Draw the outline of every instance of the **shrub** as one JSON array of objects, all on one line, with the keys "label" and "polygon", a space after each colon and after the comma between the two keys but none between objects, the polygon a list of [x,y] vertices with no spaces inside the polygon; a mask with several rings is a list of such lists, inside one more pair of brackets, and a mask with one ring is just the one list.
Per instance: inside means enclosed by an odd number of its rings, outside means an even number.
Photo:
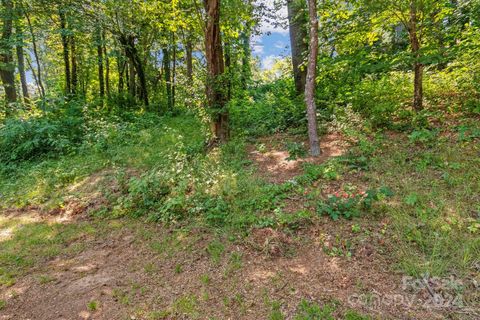
[{"label": "shrub", "polygon": [[361,214],[361,210],[368,210],[372,208],[373,203],[382,199],[393,195],[392,191],[389,188],[383,187],[378,190],[369,190],[365,192],[353,193],[355,192],[338,192],[328,197],[326,201],[319,202],[317,206],[317,213],[329,215],[333,220],[337,220],[341,217],[348,219],[359,216]]},{"label": "shrub", "polygon": [[295,160],[299,158],[303,158],[307,156],[308,153],[304,143],[292,142],[287,142],[286,145],[287,150],[289,154],[287,160]]},{"label": "shrub", "polygon": [[305,131],[305,109],[303,101],[295,97],[293,83],[288,79],[282,78],[273,82],[262,85],[255,89],[250,96],[232,99],[229,104],[229,108],[231,115],[233,130],[238,133],[244,133],[250,136],[259,136],[271,134],[289,129],[301,127]]},{"label": "shrub", "polygon": [[0,162],[7,163],[24,161],[47,156],[56,156],[72,152],[82,142],[84,120],[82,116],[77,114],[72,114],[65,117],[54,118],[47,116],[36,117],[27,119],[9,119],[0,128]]}]

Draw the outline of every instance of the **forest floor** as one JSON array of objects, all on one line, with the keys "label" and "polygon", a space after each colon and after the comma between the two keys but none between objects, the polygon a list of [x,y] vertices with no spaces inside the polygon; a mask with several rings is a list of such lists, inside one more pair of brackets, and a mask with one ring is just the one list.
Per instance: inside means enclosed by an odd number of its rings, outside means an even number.
[{"label": "forest floor", "polygon": [[[255,228],[244,237],[232,239],[228,232],[218,232],[200,225],[186,223],[169,227],[132,218],[103,219],[89,213],[99,210],[106,201],[103,190],[114,187],[111,169],[103,169],[90,174],[63,191],[67,200],[62,208],[51,209],[33,205],[3,210],[0,216],[0,275],[2,282],[0,290],[0,319],[267,319],[479,319],[479,284],[478,238],[474,229],[467,239],[452,234],[450,241],[437,249],[453,248],[459,240],[472,251],[462,251],[466,267],[451,269],[448,263],[459,263],[457,257],[441,257],[435,252],[422,257],[431,270],[438,270],[439,277],[420,276],[423,269],[420,262],[398,263],[403,257],[415,255],[411,237],[421,237],[413,231],[409,241],[398,238],[397,228],[403,227],[394,213],[365,215],[351,220],[335,221],[326,216],[320,216],[294,230],[261,227]],[[394,210],[400,210],[414,201],[408,197],[414,190],[419,203],[433,187],[437,201],[449,208],[452,194],[469,209],[478,204],[479,157],[478,140],[470,140],[459,146],[450,145],[445,150],[426,148],[413,153],[400,153],[411,147],[406,136],[391,134],[388,147],[382,149],[370,172],[356,170],[342,173],[342,177],[313,183],[304,194],[320,188],[322,194],[329,194],[347,185],[364,185],[382,177],[396,191],[409,187],[405,197],[411,200]],[[282,142],[296,137],[280,135],[259,139],[246,147],[257,178],[279,185],[305,173],[303,163],[323,164],[348,152],[350,141],[337,132],[323,137],[324,153],[320,159],[286,160],[289,155]],[[460,179],[455,172],[462,171],[461,181],[449,181],[458,187],[453,191],[443,184],[432,187],[438,176],[437,168],[429,169],[439,154],[454,167],[449,179]],[[283,210],[287,213],[311,209],[305,198],[293,196],[285,199]],[[406,168],[404,172],[394,169],[410,161],[418,170]],[[461,220],[458,215],[454,228],[463,223],[474,226],[469,219]],[[462,194],[460,190],[462,184],[468,184]],[[414,266],[421,266],[409,273]]]}]

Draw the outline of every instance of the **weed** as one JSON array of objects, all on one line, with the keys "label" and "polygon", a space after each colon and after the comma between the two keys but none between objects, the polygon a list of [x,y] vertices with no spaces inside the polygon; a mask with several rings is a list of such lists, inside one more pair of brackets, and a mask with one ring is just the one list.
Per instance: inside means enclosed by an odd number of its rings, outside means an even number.
[{"label": "weed", "polygon": [[236,271],[240,270],[242,267],[242,254],[239,252],[232,252],[229,259],[228,265],[226,269],[225,274],[227,276]]},{"label": "weed", "polygon": [[145,263],[144,269],[145,273],[149,274],[153,274],[157,272],[157,268],[155,264],[150,262],[146,264]]},{"label": "weed", "polygon": [[224,245],[219,241],[217,240],[213,240],[215,241],[210,242],[207,247],[206,249],[210,256],[210,257],[215,265],[219,263],[223,253],[225,249]]},{"label": "weed", "polygon": [[353,224],[351,227],[351,231],[354,233],[358,233],[362,230],[361,229],[360,225],[356,224]]},{"label": "weed", "polygon": [[269,317],[270,320],[284,320],[285,318],[281,310],[281,303],[277,301],[273,301],[269,304],[271,304],[271,309]]},{"label": "weed", "polygon": [[88,302],[87,307],[89,311],[94,311],[98,310],[99,306],[99,303],[98,302],[93,300],[93,301]]},{"label": "weed", "polygon": [[197,317],[199,316],[198,307],[198,298],[194,295],[185,295],[175,300],[177,301],[174,302],[173,308],[175,312],[176,313],[180,315],[184,315],[196,318]]},{"label": "weed", "polygon": [[329,247],[325,246],[324,245],[323,250],[328,256],[343,257],[350,258],[352,255],[353,248],[351,241],[347,239],[342,239],[337,235],[335,239],[335,244]]},{"label": "weed", "polygon": [[42,275],[40,276],[39,277],[39,283],[41,284],[45,284],[56,280],[57,279],[49,275]]},{"label": "weed", "polygon": [[294,320],[334,320],[333,313],[336,309],[334,305],[326,305],[322,307],[316,303],[305,300],[302,300],[299,305],[297,311],[296,315],[294,316]]},{"label": "weed", "polygon": [[414,131],[408,136],[411,143],[429,145],[434,142],[437,136],[437,132],[436,131],[432,131],[425,129],[419,129],[421,130],[416,130]]},{"label": "weed", "polygon": [[149,313],[147,318],[150,320],[157,320],[168,319],[171,315],[170,311],[166,310],[162,310],[164,311],[153,311]]},{"label": "weed", "polygon": [[353,310],[350,310],[346,312],[344,318],[346,320],[367,320],[371,319],[370,317],[362,315]]},{"label": "weed", "polygon": [[178,274],[182,273],[183,272],[183,268],[181,264],[177,264],[175,267],[175,273]]},{"label": "weed", "polygon": [[208,285],[210,284],[211,280],[209,275],[207,274],[203,274],[200,279],[203,284]]},{"label": "weed", "polygon": [[299,158],[303,158],[307,156],[307,150],[304,144],[305,143],[291,142],[287,142],[286,144],[286,148],[289,154],[289,155],[286,160],[295,160]]},{"label": "weed", "polygon": [[116,289],[113,289],[113,298],[117,301],[124,305],[129,305],[130,303],[130,296],[128,292],[118,288],[114,288]]},{"label": "weed", "polygon": [[311,223],[313,216],[311,212],[307,210],[303,210],[297,211],[293,213],[286,213],[279,209],[275,209],[275,215],[276,221],[281,228],[286,228],[292,230],[296,230]]},{"label": "weed", "polygon": [[317,212],[320,214],[327,214],[334,220],[338,220],[340,216],[348,219],[359,216],[362,209],[369,210],[372,206],[374,202],[382,200],[386,197],[392,197],[393,193],[389,188],[383,187],[377,190],[372,189],[365,192],[355,193],[357,192],[338,192],[328,197],[326,201],[320,201],[317,207]]},{"label": "weed", "polygon": [[309,163],[305,163],[303,166],[303,174],[297,177],[296,177],[295,181],[303,185],[308,185],[319,179],[332,180],[337,180],[340,178],[342,169],[339,162],[334,160],[330,160],[323,164],[317,165]]}]

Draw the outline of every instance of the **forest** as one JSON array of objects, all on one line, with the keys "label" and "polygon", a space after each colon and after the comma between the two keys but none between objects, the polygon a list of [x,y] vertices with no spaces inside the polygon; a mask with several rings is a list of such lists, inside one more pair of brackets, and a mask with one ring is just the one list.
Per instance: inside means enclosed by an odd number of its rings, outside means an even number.
[{"label": "forest", "polygon": [[480,319],[480,0],[0,0],[0,319],[20,320],[89,319],[268,319],[272,320],[461,319]]}]

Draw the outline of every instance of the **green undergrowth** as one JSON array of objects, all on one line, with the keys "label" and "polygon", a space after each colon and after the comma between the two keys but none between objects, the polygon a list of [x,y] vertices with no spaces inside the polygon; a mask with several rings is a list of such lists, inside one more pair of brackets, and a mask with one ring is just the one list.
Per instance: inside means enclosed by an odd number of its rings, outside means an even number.
[{"label": "green undergrowth", "polygon": [[389,202],[384,215],[389,218],[398,244],[397,248],[399,267],[409,274],[418,275],[424,273],[439,275],[459,272],[465,274],[473,271],[480,255],[480,239],[479,235],[480,217],[480,203],[478,197],[480,186],[480,177],[479,140],[472,135],[465,139],[462,128],[469,127],[474,134],[479,127],[468,123],[459,127],[454,127],[442,132],[435,130],[414,131],[406,137],[400,137],[393,141],[383,138],[377,139],[377,147],[370,161],[371,170],[366,176],[375,185],[387,185],[396,193]]},{"label": "green undergrowth", "polygon": [[[204,125],[192,116],[183,115],[175,117],[151,117],[137,121],[122,133],[114,130],[96,143],[90,142],[79,147],[71,154],[6,164],[1,171],[0,197],[2,208],[40,206],[49,209],[63,208],[69,196],[73,194],[79,198],[98,190],[107,201],[91,214],[106,219],[128,217],[180,227],[187,225],[204,226],[232,236],[239,234],[245,235],[253,228],[269,227],[291,232],[307,227],[326,214],[341,224],[346,222],[343,218],[385,223],[388,238],[396,244],[394,253],[398,268],[409,274],[417,275],[426,272],[437,276],[454,272],[465,274],[472,271],[480,253],[480,204],[478,200],[480,169],[478,154],[479,127],[475,122],[466,120],[448,127],[422,127],[405,132],[357,131],[345,125],[342,130],[346,136],[355,142],[343,156],[332,158],[321,164],[304,164],[303,173],[291,180],[281,184],[271,184],[261,180],[254,173],[255,168],[247,157],[245,138],[235,137],[225,145],[207,152],[204,144],[208,137]],[[90,183],[90,189],[81,189],[84,182],[96,175],[101,178]],[[296,201],[295,210],[286,210],[287,202]],[[142,125],[145,120],[152,125]]]},{"label": "green undergrowth", "polygon": [[192,116],[166,117],[160,117],[153,115],[144,115],[118,126],[105,120],[95,120],[107,123],[107,125],[98,124],[98,129],[88,128],[93,132],[94,138],[87,138],[69,154],[52,154],[27,161],[12,161],[2,162],[0,166],[0,207],[23,207],[31,205],[35,206],[47,203],[52,207],[61,206],[63,197],[69,194],[68,189],[95,173],[102,172],[116,174],[127,169],[145,171],[159,164],[175,160],[170,158],[174,151],[182,152],[189,157],[195,155],[202,151],[206,139],[204,126]]}]

